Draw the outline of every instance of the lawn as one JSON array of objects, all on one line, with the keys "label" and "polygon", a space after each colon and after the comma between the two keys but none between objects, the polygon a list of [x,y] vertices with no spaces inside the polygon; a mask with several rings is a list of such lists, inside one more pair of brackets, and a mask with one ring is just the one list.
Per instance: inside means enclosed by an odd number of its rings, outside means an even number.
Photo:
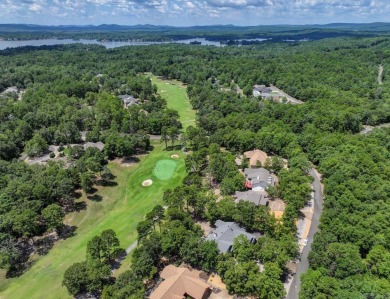
[{"label": "lawn", "polygon": [[151,78],[152,82],[156,85],[158,89],[158,93],[162,97],[167,100],[167,104],[169,108],[179,111],[178,112],[181,120],[183,124],[184,129],[191,125],[195,126],[196,112],[192,108],[186,91],[186,87],[181,82],[174,80],[164,80],[160,78],[147,73],[147,75]]},{"label": "lawn", "polygon": [[[151,153],[140,158],[140,162],[130,167],[122,167],[115,163],[109,165],[112,172],[116,177],[117,186],[111,187],[98,187],[97,194],[102,197],[102,201],[92,201],[85,198],[80,198],[87,203],[87,209],[67,215],[66,224],[77,226],[74,236],[56,243],[47,255],[35,258],[35,263],[25,274],[18,278],[0,281],[0,298],[70,298],[65,288],[61,286],[63,274],[68,267],[75,262],[85,260],[86,243],[94,236],[100,234],[103,230],[111,228],[115,230],[121,242],[121,247],[126,248],[136,240],[136,225],[157,203],[161,203],[164,190],[179,186],[185,174],[184,155],[179,151],[165,152],[162,145],[156,142],[155,148]],[[170,168],[173,176],[165,180],[160,180],[152,174],[159,160],[171,160],[171,154],[178,154],[181,158],[174,160],[175,168]],[[147,179],[153,179],[153,184],[148,187],[142,187],[141,183]],[[120,272],[127,270],[121,267]],[[126,266],[128,266],[128,259],[126,259]]]}]

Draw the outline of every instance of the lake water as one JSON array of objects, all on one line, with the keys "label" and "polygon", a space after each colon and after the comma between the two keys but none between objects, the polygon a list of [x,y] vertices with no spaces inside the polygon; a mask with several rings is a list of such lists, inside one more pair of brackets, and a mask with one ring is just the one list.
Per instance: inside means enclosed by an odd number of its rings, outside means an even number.
[{"label": "lake water", "polygon": [[95,44],[104,46],[107,48],[113,48],[125,46],[140,46],[144,45],[165,44],[174,43],[189,44],[194,41],[203,43],[201,45],[208,45],[220,47],[223,46],[218,42],[213,41],[209,41],[204,38],[195,38],[193,39],[188,39],[172,42],[151,42],[119,41],[102,41],[82,39],[78,40],[66,39],[52,39],[30,40],[12,41],[0,40],[0,50],[3,50],[7,48],[13,48],[27,46],[34,46],[53,45],[72,44],[76,43],[89,44]]}]

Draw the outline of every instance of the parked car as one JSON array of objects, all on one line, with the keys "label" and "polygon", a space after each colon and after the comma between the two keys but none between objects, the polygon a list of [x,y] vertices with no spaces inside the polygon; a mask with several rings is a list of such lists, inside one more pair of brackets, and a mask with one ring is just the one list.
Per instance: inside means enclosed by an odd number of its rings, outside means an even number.
[{"label": "parked car", "polygon": [[308,242],[308,240],[306,237],[303,241],[303,246],[306,246]]}]

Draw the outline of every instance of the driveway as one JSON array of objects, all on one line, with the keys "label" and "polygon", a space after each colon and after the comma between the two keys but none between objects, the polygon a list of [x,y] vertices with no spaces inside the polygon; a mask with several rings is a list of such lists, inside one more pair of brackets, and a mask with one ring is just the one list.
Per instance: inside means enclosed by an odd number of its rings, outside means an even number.
[{"label": "driveway", "polygon": [[323,195],[320,180],[316,171],[313,168],[310,172],[310,174],[314,179],[313,185],[314,193],[314,210],[313,214],[312,221],[309,233],[307,237],[308,241],[306,246],[303,249],[301,256],[301,261],[297,265],[297,271],[294,277],[286,299],[298,299],[301,282],[300,278],[301,274],[306,272],[309,268],[308,255],[311,249],[312,244],[314,235],[318,231],[319,221],[323,208]]}]

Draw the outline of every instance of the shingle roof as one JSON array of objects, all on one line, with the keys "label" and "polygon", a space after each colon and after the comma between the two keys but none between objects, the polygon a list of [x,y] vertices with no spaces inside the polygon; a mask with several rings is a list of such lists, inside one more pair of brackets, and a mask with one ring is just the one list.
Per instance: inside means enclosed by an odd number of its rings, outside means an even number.
[{"label": "shingle roof", "polygon": [[121,95],[117,96],[123,101],[123,103],[127,106],[134,104],[138,104],[139,101],[131,95],[124,94],[126,95]]},{"label": "shingle roof", "polygon": [[234,194],[234,198],[238,201],[243,200],[241,201],[246,201],[254,203],[256,205],[267,205],[268,201],[268,200],[266,197],[266,192],[256,191],[249,190],[249,191],[242,192],[238,191]]},{"label": "shingle roof", "polygon": [[191,271],[188,269],[180,267],[178,268],[173,265],[169,265],[164,268],[160,276],[164,281],[157,286],[150,296],[150,299],[173,299],[177,298],[180,299],[184,298],[185,293],[195,299],[202,299],[209,289],[210,285],[201,279],[199,277],[199,271]]},{"label": "shingle roof", "polygon": [[262,165],[264,165],[268,156],[266,153],[260,150],[252,150],[254,151],[249,151],[244,153],[244,154],[249,160],[250,166],[256,166],[257,161],[260,161]]},{"label": "shingle roof", "polygon": [[245,229],[240,227],[240,226],[233,222],[225,222],[218,219],[215,224],[216,228],[215,231],[208,235],[206,239],[212,241],[212,240],[216,241],[219,250],[223,253],[230,251],[233,244],[234,239],[239,236],[242,235],[246,236],[249,240],[255,240],[256,238],[253,234],[247,233]]}]

